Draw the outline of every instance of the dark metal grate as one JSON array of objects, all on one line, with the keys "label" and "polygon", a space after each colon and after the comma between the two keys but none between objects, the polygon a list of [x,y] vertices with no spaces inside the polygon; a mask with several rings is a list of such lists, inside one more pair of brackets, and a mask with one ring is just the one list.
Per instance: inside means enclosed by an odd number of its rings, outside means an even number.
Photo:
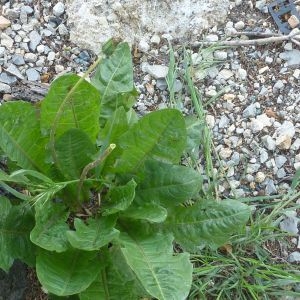
[{"label": "dark metal grate", "polygon": [[279,29],[282,33],[286,34],[290,33],[292,29],[288,23],[287,21],[291,15],[292,15],[296,16],[300,21],[300,16],[296,9],[295,5],[293,1],[294,0],[276,0],[268,5],[268,9],[272,17],[277,25]]}]

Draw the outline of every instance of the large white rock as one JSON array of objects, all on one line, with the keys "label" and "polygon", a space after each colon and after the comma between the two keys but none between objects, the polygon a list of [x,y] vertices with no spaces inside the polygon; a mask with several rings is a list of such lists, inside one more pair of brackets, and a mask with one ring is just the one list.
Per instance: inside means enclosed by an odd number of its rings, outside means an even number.
[{"label": "large white rock", "polygon": [[97,53],[99,51],[101,44],[111,37],[119,38],[127,41],[131,43],[138,41],[142,38],[150,39],[153,34],[160,33],[168,33],[174,38],[182,39],[182,41],[196,41],[197,35],[204,29],[211,27],[224,20],[228,12],[230,1],[226,0],[144,0],[91,0],[87,1],[77,0],[66,0],[66,11],[68,15],[68,21],[70,28],[70,39],[79,46],[85,48],[90,49]]}]

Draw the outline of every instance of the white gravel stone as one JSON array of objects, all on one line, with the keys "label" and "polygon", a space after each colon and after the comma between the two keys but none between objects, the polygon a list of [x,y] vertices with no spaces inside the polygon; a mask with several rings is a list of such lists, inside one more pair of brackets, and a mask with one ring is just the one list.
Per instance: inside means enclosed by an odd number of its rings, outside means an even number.
[{"label": "white gravel stone", "polygon": [[266,56],[265,61],[267,64],[272,64],[273,62],[273,58],[269,56]]},{"label": "white gravel stone", "polygon": [[255,175],[255,180],[257,183],[261,183],[266,179],[266,175],[262,172],[257,172],[256,177]]},{"label": "white gravel stone", "polygon": [[272,150],[272,151],[276,149],[276,143],[274,139],[270,136],[268,135],[264,135],[266,136],[262,137],[262,141],[264,145],[268,150]]},{"label": "white gravel stone", "polygon": [[227,58],[227,52],[225,51],[218,50],[214,52],[214,58],[218,60],[226,60]]},{"label": "white gravel stone", "polygon": [[268,159],[269,158],[268,153],[268,152],[263,149],[260,153],[260,161],[261,163],[265,163]]},{"label": "white gravel stone", "polygon": [[299,79],[300,77],[300,69],[296,69],[295,71],[294,69],[293,76],[294,78]]},{"label": "white gravel stone", "polygon": [[21,11],[27,12],[25,13],[29,15],[31,14],[35,11],[28,5],[25,5],[21,7]]},{"label": "white gravel stone", "polygon": [[295,216],[292,214],[290,215],[288,215],[284,220],[280,222],[280,229],[284,231],[288,232],[294,235],[296,235],[298,233],[298,229],[297,226],[299,222],[299,219]]},{"label": "white gravel stone", "polygon": [[38,53],[44,53],[45,49],[45,46],[41,44],[37,46],[36,49]]},{"label": "white gravel stone", "polygon": [[210,34],[204,37],[205,41],[211,42],[215,42],[219,40],[218,35],[212,34]]},{"label": "white gravel stone", "polygon": [[36,62],[37,63],[35,63],[37,67],[43,67],[45,64],[45,59],[42,55]]},{"label": "white gravel stone", "polygon": [[300,50],[296,49],[291,49],[293,50],[286,51],[282,53],[280,53],[279,58],[286,60],[286,64],[291,67],[299,67],[300,63]]},{"label": "white gravel stone", "polygon": [[61,36],[65,36],[69,34],[68,28],[63,24],[63,23],[58,26],[58,31]]},{"label": "white gravel stone", "polygon": [[300,262],[300,253],[299,251],[295,251],[293,252],[288,256],[287,260],[292,263],[295,262]]},{"label": "white gravel stone", "polygon": [[10,85],[0,82],[0,92],[3,93],[11,93],[11,89]]},{"label": "white gravel stone", "polygon": [[246,80],[247,78],[247,71],[244,69],[240,68],[239,70],[238,68],[237,75],[240,80]]},{"label": "white gravel stone", "polygon": [[233,151],[229,148],[222,148],[219,153],[220,158],[222,159],[226,159],[230,158],[231,155]]},{"label": "white gravel stone", "polygon": [[143,52],[148,52],[150,50],[150,46],[148,42],[144,39],[141,39],[138,45],[139,50]]},{"label": "white gravel stone", "polygon": [[260,166],[260,164],[252,163],[250,163],[246,168],[246,173],[250,174],[254,174],[255,173],[259,170]]},{"label": "white gravel stone", "polygon": [[27,24],[28,22],[28,17],[26,11],[22,10],[20,12],[19,19],[21,24]]},{"label": "white gravel stone", "polygon": [[284,169],[285,168],[280,168],[277,172],[276,174],[279,179],[281,179],[285,177],[286,177],[286,173]]},{"label": "white gravel stone", "polygon": [[27,80],[30,81],[39,81],[40,79],[40,75],[38,71],[37,70],[33,68],[30,68],[26,70]]},{"label": "white gravel stone", "polygon": [[274,91],[281,90],[284,88],[284,84],[282,80],[279,80],[274,84],[273,89]]},{"label": "white gravel stone", "polygon": [[264,127],[270,127],[272,125],[271,120],[266,114],[263,114],[259,115],[255,118],[262,123]]},{"label": "white gravel stone", "polygon": [[11,60],[11,61],[14,65],[19,66],[24,65],[25,63],[23,55],[18,54],[14,54]]},{"label": "white gravel stone", "polygon": [[231,70],[225,69],[224,69],[220,71],[218,77],[223,78],[225,80],[227,80],[233,76],[234,74]]},{"label": "white gravel stone", "polygon": [[287,158],[286,157],[282,155],[279,155],[275,157],[275,161],[276,165],[277,168],[281,168],[287,161]]},{"label": "white gravel stone", "polygon": [[155,35],[152,36],[150,40],[151,43],[154,44],[158,45],[160,42],[161,41],[160,36],[155,34]]},{"label": "white gravel stone", "polygon": [[212,129],[215,125],[215,117],[212,115],[206,115],[206,121],[208,126]]},{"label": "white gravel stone", "polygon": [[59,17],[64,13],[65,9],[64,3],[60,2],[58,2],[53,8],[53,14],[57,17]]},{"label": "white gravel stone", "polygon": [[156,79],[161,78],[165,78],[167,76],[168,72],[168,68],[167,66],[159,65],[149,65],[149,64],[145,66],[145,72],[146,72],[152,76]]},{"label": "white gravel stone", "polygon": [[37,61],[37,55],[33,53],[25,53],[24,58],[25,62],[33,63]]},{"label": "white gravel stone", "polygon": [[257,133],[263,130],[264,126],[264,125],[260,120],[256,119],[252,119],[250,123],[249,127],[253,133]]},{"label": "white gravel stone", "polygon": [[15,66],[16,65],[10,64],[8,68],[6,70],[8,73],[12,75],[17,77],[18,78],[22,80],[23,78],[24,80],[24,76],[20,73],[19,69]]},{"label": "white gravel stone", "polygon": [[282,135],[286,135],[292,138],[294,137],[295,133],[295,128],[293,123],[289,121],[284,121],[276,131],[276,133],[278,136]]},{"label": "white gravel stone", "polygon": [[292,43],[289,42],[285,44],[284,47],[285,50],[289,51],[293,50],[293,46]]},{"label": "white gravel stone", "polygon": [[42,29],[41,31],[41,35],[44,36],[48,37],[52,35],[53,33],[51,30],[47,29]]},{"label": "white gravel stone", "polygon": [[218,126],[220,128],[224,128],[228,127],[230,120],[226,115],[222,115],[224,116],[221,116]]},{"label": "white gravel stone", "polygon": [[246,174],[245,179],[248,181],[246,182],[252,183],[250,182],[254,182],[254,180],[255,180],[253,175],[249,174]]},{"label": "white gravel stone", "polygon": [[268,178],[265,180],[267,181],[265,190],[265,194],[268,195],[276,194],[277,193],[277,189],[276,188],[273,180]]},{"label": "white gravel stone", "polygon": [[0,47],[0,58],[4,57],[4,56],[6,52],[6,48],[4,47]]},{"label": "white gravel stone", "polygon": [[291,146],[291,150],[295,150],[296,151],[300,149],[300,138],[297,138],[293,143]]},{"label": "white gravel stone", "polygon": [[49,52],[47,57],[48,61],[53,61],[55,58],[55,52],[51,51]]},{"label": "white gravel stone", "polygon": [[55,65],[55,71],[57,74],[61,73],[65,70],[63,65]]},{"label": "white gravel stone", "polygon": [[235,29],[237,30],[241,30],[245,28],[245,23],[242,21],[238,21],[234,26]]},{"label": "white gravel stone", "polygon": [[41,41],[41,37],[39,33],[35,30],[34,30],[30,32],[29,35],[30,42],[29,43],[29,47],[31,51],[35,51],[38,45]]},{"label": "white gravel stone", "polygon": [[253,103],[251,104],[247,107],[246,108],[243,112],[243,117],[246,118],[255,117],[257,114],[257,103]]},{"label": "white gravel stone", "polygon": [[4,17],[5,16],[0,16],[0,30],[3,30],[10,26],[11,24],[10,20]]},{"label": "white gravel stone", "polygon": [[7,49],[11,49],[13,46],[13,44],[14,40],[9,36],[3,32],[1,34],[1,45],[7,48]]},{"label": "white gravel stone", "polygon": [[262,74],[269,70],[269,67],[267,66],[260,68],[258,71],[259,74]]}]

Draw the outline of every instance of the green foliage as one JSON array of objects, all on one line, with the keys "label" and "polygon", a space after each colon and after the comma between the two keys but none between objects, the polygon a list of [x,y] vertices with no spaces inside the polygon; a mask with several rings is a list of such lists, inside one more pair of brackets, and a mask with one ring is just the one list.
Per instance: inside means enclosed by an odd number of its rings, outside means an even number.
[{"label": "green foliage", "polygon": [[40,132],[39,121],[37,118],[37,109],[28,103],[22,102],[13,102],[8,105],[1,106],[0,115],[0,146],[3,152],[7,155],[10,160],[17,162],[20,167],[26,169],[30,169],[44,171],[47,167],[44,161],[45,159],[45,151],[46,139],[41,136]]},{"label": "green foliage", "polygon": [[236,224],[242,224],[247,222],[250,212],[248,206],[235,200],[224,200],[220,203],[214,202],[200,202],[192,206],[185,208],[179,206],[171,210],[166,221],[166,225],[169,230],[174,233],[176,240],[185,248],[189,250],[196,251],[195,246],[204,246],[208,245],[212,248],[216,248],[226,243],[229,239]]},{"label": "green foliage", "polygon": [[[162,299],[166,300],[171,299],[176,299],[180,300],[186,298],[192,282],[192,265],[189,261],[189,255],[185,253],[173,255],[173,249],[172,245],[173,237],[171,234],[166,234],[156,233],[149,235],[145,235],[137,230],[128,230],[127,233],[120,236],[123,245],[122,252],[128,264],[134,272],[148,293],[158,299]],[[153,247],[155,244],[155,255],[153,255]]]},{"label": "green foliage", "polygon": [[8,199],[4,197],[0,197],[0,209],[1,213],[0,226],[0,266],[3,270],[8,271],[12,264],[14,260],[18,258],[31,265],[33,265],[35,261],[35,246],[30,242],[29,235],[34,225],[34,220],[32,212],[29,208],[23,205],[13,206]]},{"label": "green foliage", "polygon": [[98,258],[98,253],[94,251],[82,251],[75,249],[71,249],[62,253],[54,253],[40,249],[37,258],[36,269],[38,278],[45,288],[50,292],[59,296],[65,296],[79,293],[84,290],[95,280],[101,269],[101,262]]},{"label": "green foliage", "polygon": [[[60,77],[53,82],[47,95],[39,107],[22,101],[6,103],[0,106],[0,153],[16,166],[7,172],[0,171],[0,185],[11,195],[10,199],[0,197],[0,267],[7,272],[16,257],[36,267],[38,278],[43,287],[53,295],[65,297],[76,294],[81,300],[94,299],[137,299],[141,297],[182,300],[187,297],[192,283],[192,265],[187,252],[175,253],[173,247],[174,240],[187,250],[205,245],[214,247],[222,245],[232,233],[245,225],[249,215],[247,207],[235,201],[208,203],[198,200],[203,178],[194,170],[180,164],[182,155],[195,146],[197,125],[186,121],[177,109],[168,109],[152,112],[139,119],[132,108],[136,92],[133,83],[133,71],[129,46],[125,43],[116,44],[110,41],[105,47],[105,57],[99,64],[90,85],[84,78],[69,74]],[[195,204],[188,207],[187,202]]]}]

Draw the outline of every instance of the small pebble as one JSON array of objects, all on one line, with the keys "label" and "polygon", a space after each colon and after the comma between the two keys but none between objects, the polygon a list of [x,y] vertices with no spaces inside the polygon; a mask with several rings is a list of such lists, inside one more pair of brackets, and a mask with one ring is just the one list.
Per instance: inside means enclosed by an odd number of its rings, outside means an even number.
[{"label": "small pebble", "polygon": [[57,17],[59,17],[64,13],[65,9],[64,4],[62,2],[58,2],[53,8],[53,14]]},{"label": "small pebble", "polygon": [[150,50],[150,46],[146,40],[142,39],[141,39],[138,45],[139,50],[143,52],[148,52]]},{"label": "small pebble", "polygon": [[240,21],[238,22],[234,25],[235,30],[236,29],[237,30],[241,30],[245,28],[245,23],[242,21]]},{"label": "small pebble", "polygon": [[51,51],[52,52],[49,52],[47,57],[48,61],[53,61],[55,58],[55,52]]},{"label": "small pebble", "polygon": [[30,68],[26,70],[27,80],[30,81],[39,81],[40,79],[40,75],[38,71],[35,70],[37,69],[31,68]]}]

